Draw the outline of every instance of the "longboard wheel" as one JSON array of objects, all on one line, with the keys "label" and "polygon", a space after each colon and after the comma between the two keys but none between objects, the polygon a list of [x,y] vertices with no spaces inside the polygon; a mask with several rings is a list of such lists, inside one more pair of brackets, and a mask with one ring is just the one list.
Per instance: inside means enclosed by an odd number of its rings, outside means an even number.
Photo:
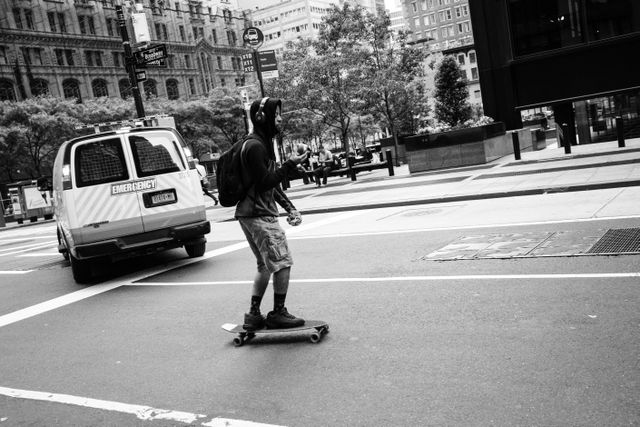
[{"label": "longboard wheel", "polygon": [[317,332],[311,334],[310,339],[312,343],[318,343],[321,339],[321,334]]},{"label": "longboard wheel", "polygon": [[237,347],[242,346],[244,343],[244,341],[243,337],[238,336],[233,339],[234,345]]}]

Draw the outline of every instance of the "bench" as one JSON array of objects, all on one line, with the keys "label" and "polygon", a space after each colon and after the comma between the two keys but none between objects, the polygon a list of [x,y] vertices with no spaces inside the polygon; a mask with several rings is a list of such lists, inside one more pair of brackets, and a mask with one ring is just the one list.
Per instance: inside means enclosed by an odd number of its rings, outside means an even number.
[{"label": "bench", "polygon": [[[394,171],[393,162],[390,150],[387,150],[386,162],[372,163],[374,162],[366,161],[355,163],[351,166],[352,173],[351,178],[352,181],[356,181],[356,173],[364,171],[370,171],[378,169],[388,169],[389,173],[389,176],[394,176]],[[290,187],[289,182],[293,180],[302,178],[302,174],[300,171],[296,171],[283,179],[282,186],[285,190]],[[342,177],[343,175],[348,176],[349,172],[349,167],[340,167],[342,168],[333,169],[329,172],[329,176],[334,177]]]}]

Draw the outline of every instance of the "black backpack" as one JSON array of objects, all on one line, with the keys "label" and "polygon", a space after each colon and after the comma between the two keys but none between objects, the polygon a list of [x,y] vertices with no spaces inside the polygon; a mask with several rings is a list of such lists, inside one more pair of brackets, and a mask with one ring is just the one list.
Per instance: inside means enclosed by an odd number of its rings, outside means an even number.
[{"label": "black backpack", "polygon": [[246,137],[234,143],[231,148],[223,153],[219,158],[216,169],[216,180],[220,205],[224,207],[230,207],[234,206],[245,197],[248,190],[243,183],[242,173],[243,163],[241,157],[245,143],[250,139]]}]

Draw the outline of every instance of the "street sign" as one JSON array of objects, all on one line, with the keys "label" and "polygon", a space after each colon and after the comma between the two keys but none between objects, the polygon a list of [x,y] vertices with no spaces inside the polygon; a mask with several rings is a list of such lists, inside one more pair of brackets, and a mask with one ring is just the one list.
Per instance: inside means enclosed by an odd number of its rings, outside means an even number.
[{"label": "street sign", "polygon": [[165,59],[160,59],[152,61],[145,63],[138,63],[136,64],[136,68],[140,68],[144,69],[149,68],[166,68],[167,64]]},{"label": "street sign", "polygon": [[144,71],[137,71],[135,72],[136,76],[136,80],[137,82],[141,82],[146,81],[147,77],[146,76],[146,71],[142,70]]},{"label": "street sign", "polygon": [[245,54],[241,55],[241,58],[244,72],[246,73],[255,71],[255,66],[252,53],[248,53],[250,54]]},{"label": "street sign", "polygon": [[262,77],[266,79],[271,78],[275,78],[279,77],[276,55],[274,50],[268,50],[259,52],[258,53],[258,59],[260,63],[260,70],[262,74]]},{"label": "street sign", "polygon": [[249,27],[244,30],[243,35],[243,39],[246,45],[254,49],[258,49],[262,45],[264,41],[264,36],[260,29],[256,27]]},{"label": "street sign", "polygon": [[166,45],[162,44],[149,47],[149,48],[138,51],[135,53],[136,59],[138,64],[149,64],[149,63],[167,58],[167,54]]}]

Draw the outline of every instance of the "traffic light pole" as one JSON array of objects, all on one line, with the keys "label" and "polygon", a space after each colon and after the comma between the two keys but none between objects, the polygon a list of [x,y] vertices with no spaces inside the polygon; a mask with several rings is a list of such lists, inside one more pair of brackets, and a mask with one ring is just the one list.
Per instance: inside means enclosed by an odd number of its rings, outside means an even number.
[{"label": "traffic light pole", "polygon": [[128,73],[130,83],[135,104],[137,116],[139,118],[146,117],[137,79],[135,66],[136,62],[132,51],[128,34],[122,6],[115,6],[115,7],[122,38],[125,54],[125,67]]}]

